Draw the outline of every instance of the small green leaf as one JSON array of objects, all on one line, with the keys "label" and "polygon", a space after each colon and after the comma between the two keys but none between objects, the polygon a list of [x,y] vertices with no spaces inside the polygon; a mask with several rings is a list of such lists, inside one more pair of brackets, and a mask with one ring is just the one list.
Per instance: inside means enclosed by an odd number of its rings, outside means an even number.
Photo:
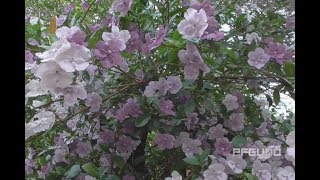
[{"label": "small green leaf", "polygon": [[234,145],[234,146],[238,148],[243,146],[246,142],[246,138],[241,136],[235,136],[234,138],[233,136],[232,142]]},{"label": "small green leaf", "polygon": [[250,173],[245,173],[245,175],[247,178],[247,180],[258,180],[260,179],[256,176]]},{"label": "small green leaf", "polygon": [[246,29],[247,32],[250,32],[254,31],[255,27],[254,25],[249,25]]},{"label": "small green leaf", "polygon": [[143,127],[144,126],[150,121],[151,117],[149,116],[145,117],[147,116],[142,116],[138,118],[135,122],[136,127]]},{"label": "small green leaf", "polygon": [[98,168],[92,163],[90,162],[88,163],[87,163],[81,166],[82,168],[83,169],[91,176],[98,178],[99,178],[99,172]]},{"label": "small green leaf", "polygon": [[277,86],[274,90],[273,94],[273,98],[275,105],[278,105],[280,101],[280,92],[281,90],[284,86],[281,84]]},{"label": "small green leaf", "polygon": [[65,174],[66,178],[71,178],[75,177],[80,174],[81,170],[79,165],[74,165],[69,169],[71,170],[68,170]]},{"label": "small green leaf", "polygon": [[203,164],[207,158],[210,152],[210,151],[211,150],[207,149],[201,153],[198,157],[199,160],[201,164]]},{"label": "small green leaf", "polygon": [[101,28],[95,32],[91,34],[87,37],[88,39],[87,38],[88,43],[88,47],[90,48],[94,48],[94,47],[96,44],[101,38],[102,34],[104,30],[104,27]]},{"label": "small green leaf", "polygon": [[285,72],[287,76],[294,77],[295,75],[295,64],[291,62],[287,62],[286,64],[285,62],[284,68],[284,72]]},{"label": "small green leaf", "polygon": [[104,179],[106,180],[121,180],[119,176],[115,175],[110,175],[106,178]]},{"label": "small green leaf", "polygon": [[122,157],[118,156],[119,155],[115,155],[114,154],[113,159],[118,167],[121,169],[125,166],[125,162]]},{"label": "small green leaf", "polygon": [[198,166],[202,164],[201,163],[197,157],[195,156],[190,156],[192,157],[187,157],[182,160],[188,164],[193,165],[194,165]]}]

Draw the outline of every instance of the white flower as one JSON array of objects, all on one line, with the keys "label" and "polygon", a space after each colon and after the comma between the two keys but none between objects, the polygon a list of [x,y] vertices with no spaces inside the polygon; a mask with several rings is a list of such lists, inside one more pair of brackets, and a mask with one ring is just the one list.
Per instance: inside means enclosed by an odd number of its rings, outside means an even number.
[{"label": "white flower", "polygon": [[166,177],[165,180],[182,180],[182,176],[176,171],[173,171],[171,175],[173,177]]},{"label": "white flower", "polygon": [[81,31],[81,29],[79,27],[75,26],[74,26],[70,28],[69,28],[65,26],[62,27],[57,29],[55,33],[57,37],[61,40],[65,40],[70,37],[74,34],[79,31]]},{"label": "white flower", "polygon": [[255,41],[257,44],[259,40],[260,41],[263,39],[255,32],[254,32],[250,34],[246,34],[245,40],[246,38],[247,42],[245,43],[251,44],[253,40],[254,41]]},{"label": "white flower", "polygon": [[49,58],[43,59],[42,62],[54,61],[55,62],[64,70],[67,72],[82,71],[86,69],[89,65],[88,61],[91,57],[91,55],[90,50],[83,46],[77,44],[71,43],[66,42],[61,45],[60,48],[55,51],[54,55]]},{"label": "white flower", "polygon": [[120,52],[121,51],[123,51],[126,47],[125,43],[131,38],[131,36],[128,30],[121,30],[121,32],[117,26],[112,26],[112,31],[111,33],[107,32],[104,32],[102,35],[102,39],[107,42],[111,42],[110,41],[115,39],[119,41],[121,44]]},{"label": "white flower", "polygon": [[180,22],[177,27],[178,30],[181,35],[186,39],[200,39],[202,35],[203,35],[205,30],[208,26],[207,21],[207,17],[205,11],[202,9],[199,10],[199,12],[196,10],[192,8],[189,8],[184,14],[185,19]]},{"label": "white flower", "polygon": [[38,120],[30,122],[26,124],[25,125],[25,139],[28,139],[29,137],[34,135],[39,132],[44,131],[51,129],[54,124],[55,120],[55,116],[53,112],[43,110],[34,116],[34,118],[37,118]]},{"label": "white flower", "polygon": [[44,83],[48,88],[53,90],[57,88],[65,88],[69,86],[73,81],[73,74],[65,71],[55,63],[53,62],[45,62],[47,63],[40,64],[38,69],[36,73],[35,72],[35,76],[40,78],[41,79],[41,83]]},{"label": "white flower", "polygon": [[39,80],[32,80],[31,79],[29,83],[25,85],[25,90],[27,91],[26,96],[27,97],[34,97],[42,95],[47,94],[48,89],[44,83],[37,81]]},{"label": "white flower", "polygon": [[219,163],[213,163],[215,164],[211,164],[208,168],[208,169],[203,172],[204,180],[214,180],[212,179],[219,180],[227,180],[228,176],[224,171],[225,170],[225,166]]},{"label": "white flower", "polygon": [[293,163],[294,166],[295,164],[295,131],[290,132],[287,136],[286,141],[286,142],[289,146],[286,151],[285,158]]},{"label": "white flower", "polygon": [[83,100],[87,98],[87,92],[84,87],[77,85],[78,86],[72,85],[63,89],[57,89],[57,92],[63,95],[64,97],[64,106],[71,106],[79,102],[78,101],[77,99],[81,99]]},{"label": "white flower", "polygon": [[285,166],[287,167],[279,167],[273,171],[273,175],[272,179],[275,180],[294,180],[295,178],[295,173],[294,169],[290,166]]}]

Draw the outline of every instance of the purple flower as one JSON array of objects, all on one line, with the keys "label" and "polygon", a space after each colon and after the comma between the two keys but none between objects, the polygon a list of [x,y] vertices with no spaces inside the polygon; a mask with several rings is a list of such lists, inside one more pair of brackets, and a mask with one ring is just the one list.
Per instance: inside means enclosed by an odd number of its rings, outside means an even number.
[{"label": "purple flower", "polygon": [[260,180],[271,180],[271,165],[267,163],[261,163],[261,161],[259,160],[255,160],[252,167],[253,168],[252,170],[252,174],[258,177],[259,179]]},{"label": "purple flower", "polygon": [[93,25],[90,24],[89,26],[89,30],[93,33],[99,30],[102,26],[101,24],[97,24]]},{"label": "purple flower", "polygon": [[171,94],[176,94],[182,87],[182,83],[179,76],[171,76],[167,77],[167,87]]},{"label": "purple flower", "polygon": [[256,128],[257,135],[260,136],[265,136],[269,134],[267,127],[267,123],[265,122],[261,123],[261,124],[259,128]]},{"label": "purple flower", "polygon": [[29,63],[29,64],[33,64],[34,60],[34,56],[29,50],[25,50],[25,61]]},{"label": "purple flower", "polygon": [[254,51],[250,51],[248,55],[249,59],[248,60],[249,65],[252,66],[257,67],[255,68],[260,69],[265,66],[265,64],[269,61],[270,57],[262,48],[256,48],[256,50]]},{"label": "purple flower", "polygon": [[40,171],[38,171],[39,177],[39,178],[44,179],[46,179],[46,176],[50,173],[52,168],[52,165],[49,161],[46,165],[42,166]]},{"label": "purple flower", "polygon": [[85,102],[85,105],[89,107],[91,107],[90,110],[90,111],[94,112],[98,112],[100,108],[101,103],[102,105],[102,100],[101,96],[97,93],[94,92],[92,93],[87,94],[87,98]]},{"label": "purple flower", "polygon": [[135,74],[136,78],[140,81],[143,81],[145,75],[143,71],[141,69],[137,69],[135,72]]},{"label": "purple flower", "polygon": [[99,161],[101,166],[106,168],[107,167],[114,167],[112,166],[113,164],[112,156],[109,154],[103,154],[102,156],[101,154]]},{"label": "purple flower", "polygon": [[215,153],[223,155],[223,156],[227,156],[231,151],[233,147],[232,145],[227,138],[223,137],[225,138],[220,138],[216,139],[216,142],[214,144],[215,149]]},{"label": "purple flower", "polygon": [[237,155],[233,156],[235,155],[229,154],[226,158],[226,162],[227,164],[234,173],[238,174],[242,173],[245,168],[246,168],[247,164],[247,163],[241,156]]},{"label": "purple flower", "polygon": [[184,71],[185,79],[194,80],[196,80],[199,75],[199,71],[201,70],[205,73],[204,74],[211,72],[210,71],[209,67],[205,64],[197,48],[194,44],[190,43],[188,43],[186,47],[186,50],[180,50],[178,53],[179,60],[185,65],[184,67]]},{"label": "purple flower", "polygon": [[286,26],[285,24],[286,29],[291,30],[293,30],[295,27],[295,16],[291,16],[293,17],[288,17],[288,19],[286,21]]},{"label": "purple flower", "polygon": [[119,12],[120,14],[120,16],[125,16],[130,9],[130,8],[132,4],[132,0],[115,0],[112,4],[111,11],[114,12]]},{"label": "purple flower", "polygon": [[186,138],[183,142],[182,145],[182,149],[185,154],[187,157],[192,156],[195,154],[200,154],[202,152],[202,148],[198,146],[201,146],[201,141],[197,139]]},{"label": "purple flower", "polygon": [[79,101],[76,99],[81,99],[83,100],[87,98],[87,93],[83,86],[76,86],[72,85],[68,87],[61,89],[63,88],[57,88],[57,92],[62,94],[64,97],[64,105],[67,106],[71,106],[77,103]]},{"label": "purple flower", "polygon": [[188,130],[193,130],[197,127],[196,126],[198,123],[199,122],[198,113],[195,112],[193,113],[188,114],[186,119],[185,126],[186,126]]},{"label": "purple flower", "polygon": [[99,142],[101,143],[110,144],[108,143],[113,143],[115,140],[115,135],[114,131],[107,129],[103,129],[101,133],[99,135]]},{"label": "purple flower", "polygon": [[162,134],[158,133],[155,138],[154,142],[157,146],[157,148],[161,150],[168,149],[172,149],[174,146],[175,137],[173,135],[165,133],[166,134]]},{"label": "purple flower", "polygon": [[82,3],[82,7],[85,12],[89,9],[90,5],[87,1],[84,0]]},{"label": "purple flower", "polygon": [[135,177],[130,175],[126,175],[122,177],[122,180],[135,180]]},{"label": "purple flower", "polygon": [[143,115],[143,113],[140,108],[140,106],[136,98],[129,98],[126,103],[126,104],[123,105],[123,110],[125,114],[128,114],[132,116],[133,117],[139,117],[142,113]]},{"label": "purple flower", "polygon": [[37,166],[35,162],[31,159],[25,159],[25,170],[26,174],[30,174],[33,172],[33,168],[32,170],[33,166],[35,168],[37,168]]},{"label": "purple flower", "polygon": [[185,19],[184,19],[178,24],[177,28],[182,37],[186,39],[200,39],[203,34],[205,30],[208,26],[207,21],[207,16],[204,10],[202,9],[201,9],[198,11],[192,8],[189,8],[184,14]]},{"label": "purple flower", "polygon": [[137,145],[134,140],[130,137],[128,136],[122,135],[118,138],[120,139],[116,142],[116,149],[120,154],[125,153],[131,154],[135,149],[136,149]]},{"label": "purple flower", "polygon": [[[149,48],[147,50],[148,52],[158,47],[162,44],[163,41],[165,36],[166,36],[168,30],[167,27],[163,26],[161,26],[158,31],[156,37],[152,38],[151,37],[149,33],[148,33],[145,35],[146,43],[145,45]],[[146,55],[150,53],[145,53]]]},{"label": "purple flower", "polygon": [[215,11],[215,7],[210,0],[205,0],[201,3],[197,1],[193,1],[191,5],[192,8],[198,11],[201,9],[202,9],[206,12],[207,16],[213,15],[214,11]]},{"label": "purple flower", "polygon": [[96,57],[102,61],[103,62],[101,62],[104,68],[110,69],[114,66],[120,66],[120,68],[126,66],[126,63],[122,57],[120,51],[121,44],[118,40],[114,39],[112,40],[111,40],[107,43],[103,41],[99,41],[96,46],[96,49],[94,49],[94,53]]},{"label": "purple flower", "polygon": [[55,163],[63,162],[67,162],[65,158],[65,155],[68,153],[66,149],[63,149],[59,148],[55,150],[53,160],[54,158]]},{"label": "purple flower", "polygon": [[284,64],[285,61],[292,60],[293,56],[293,51],[292,53],[289,49],[288,51],[288,46],[278,43],[273,42],[269,42],[267,48],[265,48],[266,53],[272,58],[279,64],[281,65]]},{"label": "purple flower", "polygon": [[170,100],[166,100],[163,98],[161,98],[160,101],[160,111],[167,115],[171,115],[174,116],[177,114],[173,111],[172,110],[172,109],[174,106],[172,101]]},{"label": "purple flower", "polygon": [[230,115],[229,120],[228,119],[225,123],[225,126],[229,127],[231,130],[236,131],[241,131],[244,127],[244,115],[241,113],[234,113]]},{"label": "purple flower", "polygon": [[74,4],[71,4],[67,5],[64,9],[64,13],[67,14],[72,11],[74,10],[75,6]]},{"label": "purple flower", "polygon": [[226,107],[228,111],[230,111],[238,108],[239,106],[238,101],[237,103],[238,98],[237,97],[230,94],[227,94],[222,102]]},{"label": "purple flower", "polygon": [[219,163],[215,163],[211,164],[208,168],[208,169],[203,172],[204,180],[227,180],[228,176],[227,175],[224,171],[225,171],[225,166]]},{"label": "purple flower", "polygon": [[225,130],[221,124],[217,124],[216,126],[211,127],[208,131],[209,135],[208,133],[209,139],[213,140],[215,139],[222,138],[229,132],[226,129]]},{"label": "purple flower", "polygon": [[92,151],[92,147],[90,141],[86,141],[85,143],[81,142],[78,143],[77,146],[76,152],[79,156],[81,158],[87,157],[91,152]]},{"label": "purple flower", "polygon": [[[159,78],[159,81],[150,81],[144,92],[143,95],[147,97],[162,96],[166,95],[169,90],[171,92],[169,93],[176,94],[182,87],[182,83],[179,76],[170,76],[166,79],[162,77]],[[157,93],[155,92],[158,91]]]}]

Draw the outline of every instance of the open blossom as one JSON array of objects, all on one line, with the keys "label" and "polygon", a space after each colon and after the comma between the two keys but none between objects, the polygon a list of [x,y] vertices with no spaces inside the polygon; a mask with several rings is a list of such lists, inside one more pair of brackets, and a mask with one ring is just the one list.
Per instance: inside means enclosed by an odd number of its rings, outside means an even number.
[{"label": "open blossom", "polygon": [[158,31],[156,36],[152,38],[149,33],[145,34],[145,37],[146,43],[141,46],[141,49],[142,51],[145,55],[149,55],[150,51],[160,46],[162,43],[167,33],[168,29],[167,27],[163,26],[161,26]]},{"label": "open blossom", "polygon": [[221,124],[216,124],[218,125],[212,127],[208,130],[209,136],[208,134],[209,138],[209,139],[213,140],[215,139],[222,138],[229,132],[226,129],[225,130]]},{"label": "open blossom", "polygon": [[80,27],[75,26],[69,27],[64,26],[62,27],[57,29],[55,34],[59,39],[59,40],[63,42],[68,41],[68,42],[77,44],[86,46],[87,44],[88,43],[84,42],[86,37],[86,33],[79,28]]},{"label": "open blossom", "polygon": [[228,127],[232,130],[235,131],[241,131],[244,127],[244,115],[241,113],[234,113],[230,115],[229,120],[228,119],[225,123],[225,125]]},{"label": "open blossom", "polygon": [[161,98],[160,101],[160,111],[165,114],[168,115],[176,116],[174,115],[177,114],[173,111],[172,110],[172,109],[174,106],[172,101],[170,100],[166,100],[163,98]]},{"label": "open blossom", "polygon": [[190,43],[189,42],[186,46],[186,50],[180,50],[178,53],[179,60],[185,65],[184,67],[184,71],[185,79],[192,80],[196,80],[198,77],[200,72],[198,71],[202,70],[204,73],[205,74],[210,72],[210,71],[209,67],[205,64],[197,48],[194,44]]},{"label": "open blossom", "polygon": [[246,167],[247,166],[247,162],[243,159],[242,158],[240,155],[236,155],[229,154],[226,158],[226,162],[229,167],[234,173],[239,174],[243,172],[243,171]]},{"label": "open blossom", "polygon": [[283,64],[287,61],[292,60],[293,56],[293,52],[291,51],[287,45],[282,44],[271,41],[271,42],[268,43],[268,47],[265,48],[265,52],[273,59],[279,64],[281,65]]},{"label": "open blossom", "polygon": [[116,0],[112,3],[111,12],[119,12],[120,14],[120,16],[125,16],[130,9],[130,8],[132,4],[133,0]]},{"label": "open blossom", "polygon": [[120,154],[125,153],[131,154],[136,148],[137,147],[137,143],[130,137],[129,136],[121,135],[116,143],[116,149]]},{"label": "open blossom", "polygon": [[48,90],[47,86],[42,82],[40,82],[37,80],[32,79],[29,83],[25,85],[26,95],[26,97],[34,97],[47,94]]},{"label": "open blossom", "polygon": [[182,144],[182,149],[185,154],[187,157],[192,156],[196,154],[200,154],[202,152],[202,148],[200,147],[201,145],[201,141],[197,139],[186,138],[186,140],[185,138]]},{"label": "open blossom", "polygon": [[248,55],[249,59],[248,60],[249,65],[254,67],[258,69],[260,69],[265,66],[265,64],[269,61],[270,57],[263,49],[258,47],[255,51],[250,51]]},{"label": "open blossom", "polygon": [[295,173],[294,169],[290,166],[285,166],[287,167],[278,167],[274,170],[273,171],[272,176],[272,180],[294,180],[295,178]]},{"label": "open blossom", "polygon": [[99,141],[100,143],[104,143],[108,144],[109,143],[113,143],[115,140],[115,132],[111,130],[107,129],[103,129],[101,133],[99,135]]},{"label": "open blossom", "polygon": [[61,89],[61,88],[56,90],[58,93],[63,95],[64,97],[64,105],[67,106],[71,106],[79,102],[78,101],[77,99],[81,99],[83,100],[87,98],[87,93],[85,89],[81,86],[71,85],[71,86]]},{"label": "open blossom", "polygon": [[153,97],[162,96],[166,95],[168,91],[172,94],[176,94],[182,87],[182,83],[179,76],[168,76],[167,79],[166,79],[162,77],[159,78],[159,81],[150,81],[144,92],[143,95],[147,97]]},{"label": "open blossom", "polygon": [[165,180],[182,180],[182,176],[176,171],[174,171],[171,173],[171,177],[166,177]]},{"label": "open blossom", "polygon": [[34,118],[36,118],[39,120],[32,121],[26,124],[25,125],[25,139],[28,139],[29,137],[34,135],[39,132],[44,131],[51,129],[55,122],[55,114],[49,111],[45,111],[44,109],[34,116]]},{"label": "open blossom", "polygon": [[215,10],[215,7],[210,0],[203,0],[201,4],[199,1],[192,1],[191,7],[196,10],[199,11],[201,9],[203,9],[207,15],[208,16],[214,15],[213,14]]},{"label": "open blossom", "polygon": [[290,132],[287,136],[286,140],[286,144],[290,145],[289,146],[286,150],[285,158],[290,161],[291,161],[294,166],[295,164],[295,131]]},{"label": "open blossom", "polygon": [[129,98],[125,104],[120,104],[118,109],[114,109],[113,112],[112,111],[114,117],[120,121],[122,121],[127,118],[128,118],[130,114],[133,117],[137,117],[144,113],[141,111],[140,106],[137,100],[138,99],[133,98]]},{"label": "open blossom", "polygon": [[238,98],[237,97],[230,94],[227,94],[222,102],[226,107],[228,111],[230,111],[238,108],[239,106],[238,101],[237,103]]},{"label": "open blossom", "polygon": [[186,119],[185,126],[186,126],[188,130],[192,130],[195,129],[199,121],[198,115],[199,114],[195,112],[193,113],[188,114]]},{"label": "open blossom", "polygon": [[166,134],[162,134],[158,133],[155,138],[154,143],[155,144],[156,144],[158,149],[162,150],[167,149],[172,149],[174,146],[175,137],[173,135],[165,133]]},{"label": "open blossom", "polygon": [[263,39],[255,32],[250,33],[252,34],[246,34],[246,37],[245,38],[247,42],[246,43],[250,45],[254,40],[256,44],[257,43]]},{"label": "open blossom", "polygon": [[90,107],[90,111],[95,112],[99,111],[100,107],[102,103],[102,99],[100,95],[97,93],[93,93],[95,92],[87,94],[87,98],[85,102],[85,105]]},{"label": "open blossom", "polygon": [[204,180],[227,180],[228,176],[227,175],[224,171],[225,170],[225,166],[219,163],[215,163],[211,164],[208,168],[208,169],[203,172]]},{"label": "open blossom", "polygon": [[60,48],[56,51],[54,56],[50,58],[46,58],[41,61],[44,62],[53,61],[55,62],[64,70],[67,72],[82,71],[86,69],[89,65],[89,64],[88,60],[92,57],[91,56],[90,50],[83,46],[75,44],[67,43],[63,43]]},{"label": "open blossom", "polygon": [[117,26],[112,26],[112,32],[110,33],[108,32],[104,32],[102,35],[102,39],[106,42],[108,43],[113,40],[118,40],[120,44],[120,51],[123,51],[126,47],[126,42],[131,38],[130,34],[128,30],[121,30],[121,32]]},{"label": "open blossom", "polygon": [[207,21],[207,16],[204,10],[202,9],[201,9],[198,11],[192,8],[189,8],[184,14],[185,19],[184,19],[178,24],[177,28],[179,32],[183,37],[183,38],[190,39],[200,39],[203,34],[205,30],[208,26]]},{"label": "open blossom", "polygon": [[122,57],[120,51],[121,44],[120,43],[118,40],[113,39],[108,42],[100,41],[96,44],[96,48],[94,50],[94,54],[98,59],[102,61],[103,62],[101,62],[104,68],[110,69],[114,66],[118,66],[122,67],[126,66],[126,63]]},{"label": "open blossom", "polygon": [[252,174],[258,177],[259,179],[260,180],[271,180],[271,165],[267,163],[261,163],[261,161],[259,160],[255,160],[252,167],[253,168],[252,170]]},{"label": "open blossom", "polygon": [[92,149],[92,147],[90,141],[85,141],[87,142],[79,142],[77,145],[76,153],[80,156],[79,157],[83,158],[87,156],[91,153]]},{"label": "open blossom", "polygon": [[216,139],[216,142],[214,143],[215,151],[217,154],[222,154],[220,155],[226,156],[231,152],[233,147],[231,143],[228,139],[224,137],[225,138],[220,138]]}]

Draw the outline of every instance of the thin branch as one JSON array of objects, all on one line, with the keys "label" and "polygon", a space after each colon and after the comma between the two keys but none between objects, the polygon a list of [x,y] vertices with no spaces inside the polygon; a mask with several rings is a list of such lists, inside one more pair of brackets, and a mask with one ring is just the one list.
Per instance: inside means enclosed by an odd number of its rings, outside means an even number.
[{"label": "thin branch", "polygon": [[87,10],[84,15],[79,24],[81,24],[87,15],[92,6],[95,2],[97,0],[95,0],[90,4],[89,5],[89,6]]}]

